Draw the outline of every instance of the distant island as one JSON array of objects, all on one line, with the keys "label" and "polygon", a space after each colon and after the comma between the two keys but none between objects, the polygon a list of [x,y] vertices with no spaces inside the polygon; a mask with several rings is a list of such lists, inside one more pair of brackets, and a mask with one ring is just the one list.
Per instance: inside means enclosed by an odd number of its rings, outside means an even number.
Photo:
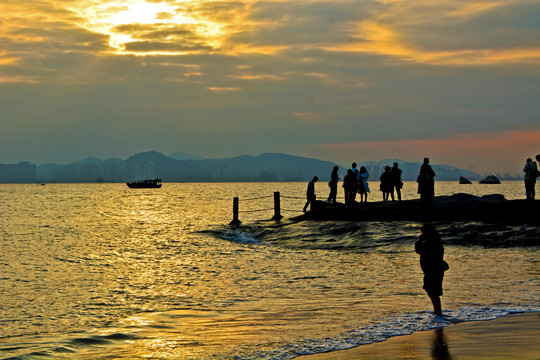
[{"label": "distant island", "polygon": [[[184,153],[176,153],[168,156],[155,151],[137,153],[125,160],[112,158],[104,160],[91,157],[69,164],[51,164],[37,165],[24,162],[17,164],[0,165],[0,183],[32,183],[36,182],[59,183],[72,183],[121,182],[159,178],[164,182],[250,182],[309,181],[315,174],[323,181],[328,181],[333,167],[335,163],[316,159],[277,153],[266,153],[256,156],[243,155],[238,157],[218,159],[206,159]],[[397,161],[403,172],[403,181],[415,180],[422,162],[407,162],[397,159],[390,159],[374,162],[361,162],[358,166],[365,166],[370,174],[371,181],[377,181],[385,166]],[[462,177],[473,180],[480,180],[483,176],[474,172],[447,165],[432,165],[439,181],[457,181]],[[340,166],[339,173],[342,179],[350,165]]]}]

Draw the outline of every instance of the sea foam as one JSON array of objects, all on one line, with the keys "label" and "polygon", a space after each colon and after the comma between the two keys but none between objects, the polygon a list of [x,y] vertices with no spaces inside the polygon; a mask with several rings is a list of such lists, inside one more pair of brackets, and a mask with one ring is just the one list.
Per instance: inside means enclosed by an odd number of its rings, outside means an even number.
[{"label": "sea foam", "polygon": [[465,307],[455,310],[447,310],[443,312],[444,317],[435,316],[430,312],[426,311],[422,312],[396,315],[391,316],[375,321],[372,325],[351,331],[337,337],[319,340],[311,339],[306,339],[297,344],[282,347],[266,353],[258,353],[246,358],[237,358],[242,360],[255,359],[278,360],[292,359],[298,356],[349,349],[357,346],[381,342],[395,336],[409,335],[419,331],[425,331],[445,327],[454,323],[477,321],[492,320],[512,314],[535,312],[540,312],[540,307]]}]

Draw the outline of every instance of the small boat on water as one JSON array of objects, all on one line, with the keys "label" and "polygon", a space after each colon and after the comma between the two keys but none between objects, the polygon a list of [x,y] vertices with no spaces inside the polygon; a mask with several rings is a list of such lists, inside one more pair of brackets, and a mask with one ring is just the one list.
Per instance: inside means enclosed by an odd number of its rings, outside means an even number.
[{"label": "small boat on water", "polygon": [[151,180],[143,180],[135,182],[127,182],[126,185],[130,188],[161,188],[162,184],[161,183],[161,179],[155,179]]}]

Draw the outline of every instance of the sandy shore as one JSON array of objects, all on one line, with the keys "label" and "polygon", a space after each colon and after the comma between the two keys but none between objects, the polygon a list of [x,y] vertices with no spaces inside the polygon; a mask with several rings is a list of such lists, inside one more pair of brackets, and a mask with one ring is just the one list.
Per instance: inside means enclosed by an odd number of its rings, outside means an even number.
[{"label": "sandy shore", "polygon": [[441,329],[419,332],[410,335],[394,337],[383,342],[361,346],[347,350],[297,357],[298,360],[345,360],[360,359],[364,360],[399,359],[470,360],[502,359],[540,360],[540,313],[528,313],[512,315],[489,321],[479,321],[456,324]]}]

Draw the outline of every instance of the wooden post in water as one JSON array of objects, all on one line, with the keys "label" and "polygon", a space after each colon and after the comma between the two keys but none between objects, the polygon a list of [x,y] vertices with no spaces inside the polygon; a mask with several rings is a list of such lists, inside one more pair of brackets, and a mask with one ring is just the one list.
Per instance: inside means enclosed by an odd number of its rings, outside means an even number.
[{"label": "wooden post in water", "polygon": [[239,197],[234,197],[233,200],[233,220],[228,224],[230,225],[237,226],[241,224],[241,221],[240,221],[238,216],[239,212]]},{"label": "wooden post in water", "polygon": [[274,215],[271,220],[280,221],[283,217],[280,212],[280,192],[274,192]]}]

